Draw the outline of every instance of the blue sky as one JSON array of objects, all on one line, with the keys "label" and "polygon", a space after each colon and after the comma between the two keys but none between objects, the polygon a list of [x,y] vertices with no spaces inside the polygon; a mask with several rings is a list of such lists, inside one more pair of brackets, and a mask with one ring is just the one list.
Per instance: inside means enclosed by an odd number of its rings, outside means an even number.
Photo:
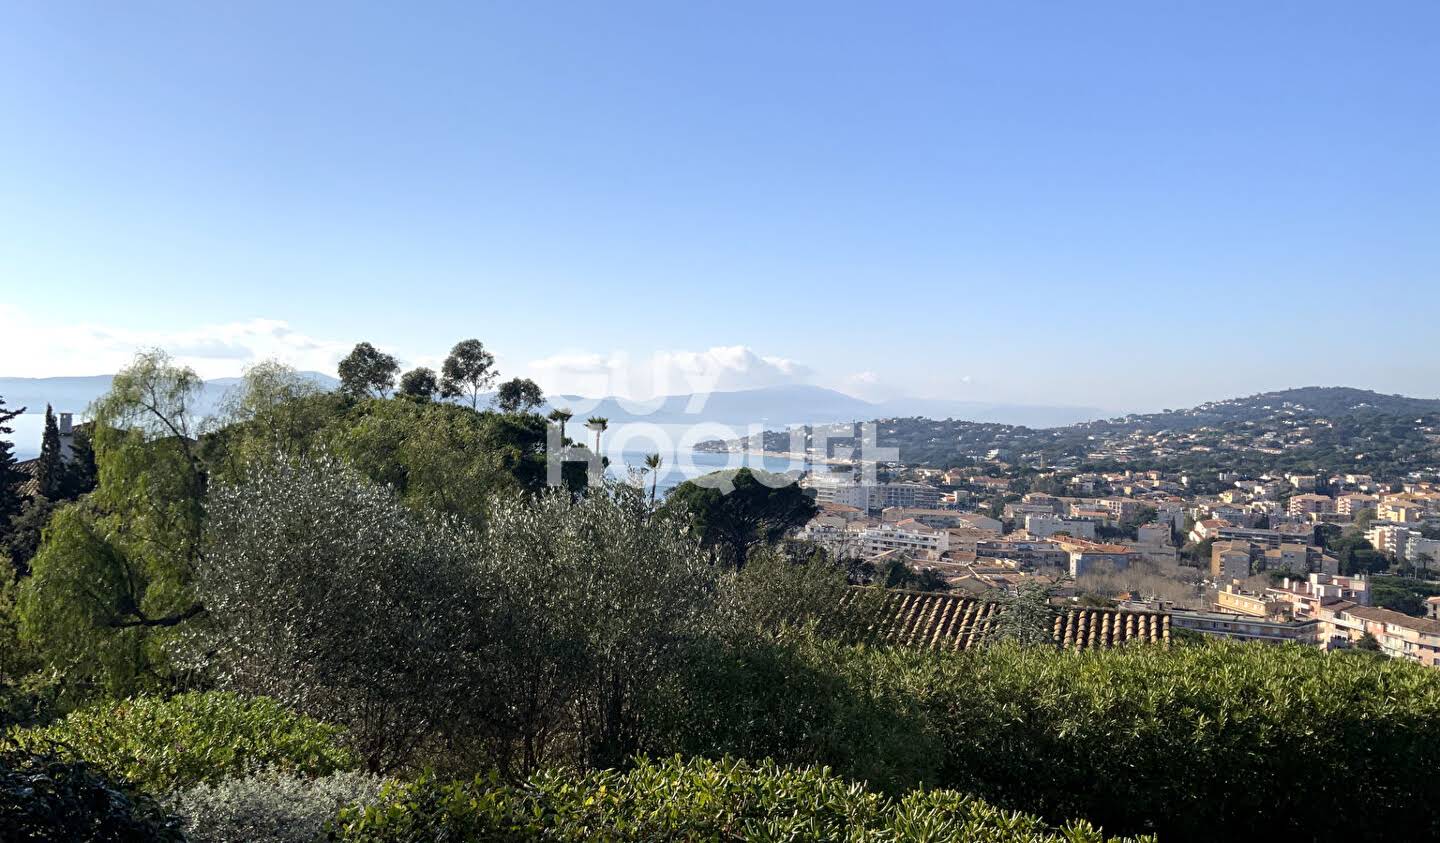
[{"label": "blue sky", "polygon": [[356,340],[370,340],[412,363],[434,363],[455,339],[477,335],[496,351],[505,374],[532,374],[550,389],[646,392],[620,370],[721,371],[721,387],[807,381],[873,397],[902,395],[1151,409],[1294,385],[1341,384],[1440,396],[1434,328],[1440,297],[1440,3],[1131,2],[1127,3],[239,3],[3,3],[0,67],[0,321],[48,350],[5,361],[0,375],[88,374],[112,368],[137,344],[164,344],[208,375],[228,374],[263,355],[321,368]]}]

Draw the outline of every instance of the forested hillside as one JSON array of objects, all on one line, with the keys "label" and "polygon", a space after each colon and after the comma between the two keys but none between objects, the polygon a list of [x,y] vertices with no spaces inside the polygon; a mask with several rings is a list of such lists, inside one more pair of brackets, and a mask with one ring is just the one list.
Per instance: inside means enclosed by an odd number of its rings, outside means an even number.
[{"label": "forested hillside", "polygon": [[[1305,388],[1201,405],[1196,408],[1041,429],[949,419],[891,418],[874,420],[879,448],[898,448],[900,463],[941,467],[961,466],[992,457],[1006,462],[1101,469],[1122,467],[1204,473],[1222,469],[1258,472],[1279,470],[1357,472],[1391,476],[1440,468],[1440,401],[1392,396],[1345,388]],[[798,443],[810,449],[827,438],[831,455],[856,445],[858,427],[847,425],[764,432],[763,449],[788,452]],[[716,450],[741,447],[739,442],[705,442],[701,448]]]}]

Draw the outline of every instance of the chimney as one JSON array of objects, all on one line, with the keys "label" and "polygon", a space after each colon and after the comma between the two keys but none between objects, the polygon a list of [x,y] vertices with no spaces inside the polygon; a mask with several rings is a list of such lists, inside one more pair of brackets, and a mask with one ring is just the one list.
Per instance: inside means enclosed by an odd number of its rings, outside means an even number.
[{"label": "chimney", "polygon": [[62,412],[58,414],[58,431],[63,436],[72,434],[72,413],[68,412]]}]

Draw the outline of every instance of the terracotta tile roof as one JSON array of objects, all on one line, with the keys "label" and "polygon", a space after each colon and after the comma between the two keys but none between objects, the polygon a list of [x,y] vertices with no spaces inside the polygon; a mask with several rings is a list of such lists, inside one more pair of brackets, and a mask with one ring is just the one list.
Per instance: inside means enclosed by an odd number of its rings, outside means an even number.
[{"label": "terracotta tile roof", "polygon": [[[936,649],[965,649],[982,643],[1000,610],[1000,603],[968,595],[887,590],[877,604],[869,632],[879,641]],[[1057,646],[1080,649],[1114,646],[1134,641],[1150,643],[1168,643],[1170,636],[1170,617],[1167,613],[1072,606],[1052,608],[1054,642]],[[857,588],[843,598],[842,605],[855,602],[861,596]]]},{"label": "terracotta tile roof", "polygon": [[38,495],[40,490],[39,481],[39,458],[34,458],[28,460],[15,462],[14,467],[17,472],[26,475],[27,479],[19,483],[16,488],[22,497],[34,497]]}]

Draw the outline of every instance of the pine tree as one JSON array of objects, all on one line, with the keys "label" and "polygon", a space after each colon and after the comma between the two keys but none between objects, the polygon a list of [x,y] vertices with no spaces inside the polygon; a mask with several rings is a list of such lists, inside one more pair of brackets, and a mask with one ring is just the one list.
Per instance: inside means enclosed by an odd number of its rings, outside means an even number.
[{"label": "pine tree", "polygon": [[47,499],[54,500],[60,495],[64,482],[65,466],[61,448],[61,441],[56,419],[51,406],[47,404],[41,452],[38,460],[36,476],[40,494]]},{"label": "pine tree", "polygon": [[0,537],[8,534],[12,518],[20,513],[23,501],[18,486],[28,478],[16,468],[16,461],[13,451],[13,445],[7,437],[14,432],[9,424],[13,419],[23,413],[25,408],[13,411],[6,411],[3,397],[0,397]]}]

